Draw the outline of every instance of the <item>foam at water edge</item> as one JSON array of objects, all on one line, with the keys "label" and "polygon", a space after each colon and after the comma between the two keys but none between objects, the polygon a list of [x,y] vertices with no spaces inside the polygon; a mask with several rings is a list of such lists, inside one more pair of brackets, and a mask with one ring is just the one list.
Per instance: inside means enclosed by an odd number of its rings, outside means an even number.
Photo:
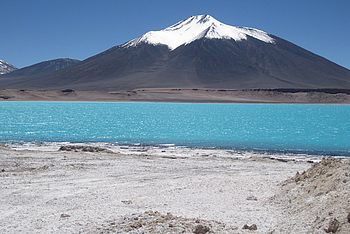
[{"label": "foam at water edge", "polygon": [[[144,155],[148,153],[155,156],[167,156],[171,152],[171,156],[180,157],[210,157],[249,158],[256,157],[267,158],[285,161],[314,161],[312,162],[320,161],[322,157],[328,157],[331,155],[323,154],[314,154],[291,152],[284,152],[256,150],[240,150],[217,148],[205,148],[182,146],[177,146],[174,144],[144,145],[139,143],[129,144],[108,143],[102,142],[82,143],[60,142],[19,142],[15,143],[6,143],[5,146],[14,150],[50,152],[58,151],[61,146],[72,145],[92,146],[107,149],[116,153],[131,155]],[[332,155],[332,157],[341,158],[347,158],[346,156],[340,155]]]}]

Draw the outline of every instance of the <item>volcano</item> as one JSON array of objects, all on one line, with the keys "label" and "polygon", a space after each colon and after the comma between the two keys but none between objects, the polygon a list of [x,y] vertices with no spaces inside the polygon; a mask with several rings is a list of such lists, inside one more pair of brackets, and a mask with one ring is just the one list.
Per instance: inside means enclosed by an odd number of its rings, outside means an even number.
[{"label": "volcano", "polygon": [[49,73],[27,76],[13,76],[1,79],[0,86],[7,88],[57,89],[69,88],[77,90],[130,90],[146,88],[196,88],[219,89],[332,89],[350,89],[350,71],[345,68],[279,37],[254,28],[231,26],[223,23],[208,15],[200,15],[191,17],[159,31],[150,31],[141,36],[96,55],[65,69]]}]

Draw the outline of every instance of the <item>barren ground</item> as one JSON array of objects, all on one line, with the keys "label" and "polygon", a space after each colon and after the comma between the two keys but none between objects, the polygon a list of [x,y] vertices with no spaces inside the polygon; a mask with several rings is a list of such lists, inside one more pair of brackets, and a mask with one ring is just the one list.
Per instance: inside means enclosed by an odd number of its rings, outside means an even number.
[{"label": "barren ground", "polygon": [[228,90],[198,89],[142,89],[127,91],[84,91],[62,90],[16,90],[6,89],[0,91],[0,100],[15,101],[117,101],[148,101],[171,102],[202,102],[225,103],[350,103],[350,95],[342,93],[334,94],[315,92],[306,92],[288,93],[272,91],[250,91]]},{"label": "barren ground", "polygon": [[[324,233],[331,219],[336,218],[340,221],[338,233],[348,233],[349,224],[345,216],[349,210],[349,193],[348,160],[341,160],[334,166],[315,166],[325,171],[321,179],[326,181],[330,178],[341,185],[323,188],[324,182],[317,182],[322,195],[317,195],[318,190],[307,191],[319,177],[313,171],[297,180],[296,171],[301,172],[315,165],[304,161],[271,160],[270,156],[247,153],[242,154],[220,150],[180,150],[173,149],[149,150],[145,149],[141,150],[120,149],[116,151],[83,152],[83,148],[73,148],[73,151],[41,150],[16,150],[0,147],[0,233],[291,233]],[[332,205],[342,201],[340,210]],[[317,216],[319,207],[323,208],[318,221]],[[254,229],[253,223],[258,230],[243,229],[244,224],[248,228]],[[327,177],[329,169],[333,175]]]}]

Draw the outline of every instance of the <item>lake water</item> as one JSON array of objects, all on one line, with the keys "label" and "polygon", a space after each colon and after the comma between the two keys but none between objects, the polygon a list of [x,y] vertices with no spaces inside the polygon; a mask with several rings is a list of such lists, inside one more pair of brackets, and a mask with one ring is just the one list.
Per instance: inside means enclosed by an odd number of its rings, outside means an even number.
[{"label": "lake water", "polygon": [[171,144],[195,147],[212,147],[243,150],[256,150],[341,155],[350,155],[350,109],[349,105],[251,104],[201,104],[179,103],[99,103],[77,102],[0,102],[0,142],[107,142],[123,144],[133,144],[138,143],[146,145]]}]

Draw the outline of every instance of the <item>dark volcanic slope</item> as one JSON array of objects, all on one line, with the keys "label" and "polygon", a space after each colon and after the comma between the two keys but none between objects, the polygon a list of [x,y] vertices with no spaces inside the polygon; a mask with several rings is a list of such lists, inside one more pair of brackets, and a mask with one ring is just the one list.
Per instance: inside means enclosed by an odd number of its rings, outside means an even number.
[{"label": "dark volcanic slope", "polygon": [[50,74],[27,77],[14,77],[0,81],[0,86],[8,88],[45,88],[49,89],[68,88],[87,90],[129,90],[139,88],[218,88],[222,89],[281,88],[337,88],[350,89],[350,74],[349,70],[280,38],[269,35],[275,39],[275,43],[266,43],[251,37],[240,41],[202,38],[186,45],[181,46],[172,51],[165,46],[157,46],[144,43],[134,47],[126,47],[118,46],[88,59],[70,68]]},{"label": "dark volcanic slope", "polygon": [[60,58],[62,59],[58,59],[41,62],[36,64],[19,69],[16,70],[10,73],[8,73],[2,76],[2,78],[19,78],[23,77],[25,79],[32,77],[41,76],[54,73],[54,72],[68,68],[79,63],[80,61],[78,60],[66,58]]}]

